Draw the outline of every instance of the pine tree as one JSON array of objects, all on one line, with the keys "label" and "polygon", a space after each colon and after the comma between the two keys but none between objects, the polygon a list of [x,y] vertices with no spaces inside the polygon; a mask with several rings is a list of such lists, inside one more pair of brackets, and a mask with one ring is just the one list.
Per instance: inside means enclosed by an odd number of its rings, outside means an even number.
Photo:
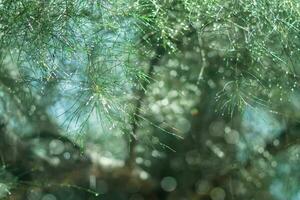
[{"label": "pine tree", "polygon": [[[196,151],[188,151],[193,140],[197,139],[200,152],[212,152],[222,159],[225,155],[206,132],[214,132],[211,124],[219,123],[225,131],[224,136],[227,142],[236,144],[237,131],[245,132],[243,121],[245,116],[254,122],[253,115],[279,122],[286,121],[277,129],[289,135],[283,124],[297,131],[299,114],[298,103],[300,41],[299,37],[300,23],[299,2],[295,0],[233,0],[167,0],[159,1],[132,0],[98,1],[70,0],[22,0],[18,1],[0,0],[0,93],[1,141],[0,146],[4,168],[0,168],[0,198],[6,196],[17,183],[19,171],[44,170],[48,170],[50,177],[52,168],[43,165],[45,169],[39,169],[36,164],[46,162],[51,166],[56,166],[55,159],[50,159],[44,152],[47,145],[51,154],[58,155],[62,146],[72,152],[88,152],[92,144],[99,145],[102,141],[102,146],[117,145],[116,154],[128,167],[128,171],[134,171],[140,156],[139,147],[150,152],[152,147],[161,148],[162,154],[169,156],[170,152],[176,151],[197,157]],[[251,157],[258,157],[255,141],[259,140],[264,152],[285,152],[285,137],[276,133],[270,140],[267,136],[252,140],[255,147],[249,147],[246,158],[238,169],[247,171],[244,166],[256,165],[256,161],[251,161]],[[79,163],[65,167],[76,169],[86,165],[87,157],[81,157]],[[266,179],[259,181],[253,178],[252,183],[264,187],[270,185]],[[273,165],[276,157],[260,153]],[[196,159],[187,159],[187,163],[198,166]],[[226,160],[226,166],[235,159],[233,155]],[[24,161],[21,153],[29,155],[30,159]],[[272,145],[273,138],[282,145]],[[205,159],[210,159],[211,153],[206,153]],[[15,152],[14,158],[10,156],[10,150]],[[231,171],[227,172],[224,176],[226,180]],[[228,153],[235,149],[227,147]],[[50,142],[43,146],[43,140]],[[298,138],[294,133],[289,137]],[[210,170],[221,171],[218,167]],[[259,172],[251,172],[255,177]],[[215,182],[221,182],[217,176]],[[264,194],[257,194],[259,199]],[[209,162],[217,163],[217,159]],[[19,168],[14,173],[14,167]],[[244,195],[249,198],[249,192]]]}]

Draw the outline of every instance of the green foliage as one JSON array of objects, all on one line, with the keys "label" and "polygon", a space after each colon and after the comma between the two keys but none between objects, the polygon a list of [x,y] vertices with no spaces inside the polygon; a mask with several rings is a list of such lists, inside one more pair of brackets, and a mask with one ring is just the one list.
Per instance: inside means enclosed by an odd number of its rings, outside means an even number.
[{"label": "green foliage", "polygon": [[[123,1],[107,2],[67,1],[1,1],[0,5],[1,13],[0,19],[1,37],[1,68],[2,82],[5,77],[10,81],[1,84],[4,89],[8,88],[7,95],[13,94],[13,98],[28,104],[14,109],[21,110],[23,115],[30,114],[29,118],[34,118],[34,115],[47,115],[54,105],[54,117],[62,115],[61,121],[68,127],[78,123],[81,130],[92,115],[107,119],[106,123],[110,121],[124,121],[122,114],[127,116],[128,108],[121,103],[127,98],[133,87],[143,76],[139,69],[133,65],[136,61],[136,52],[134,42],[137,36],[136,29],[131,27],[131,19],[128,15],[128,6]],[[20,87],[13,87],[15,82]]]},{"label": "green foliage", "polygon": [[209,63],[212,56],[223,59],[215,69],[216,73],[220,74],[220,79],[218,85],[223,88],[216,97],[219,102],[220,106],[217,110],[233,115],[235,109],[241,110],[246,106],[262,106],[272,111],[278,110],[277,106],[290,100],[285,98],[293,93],[298,84],[298,80],[299,66],[296,60],[299,56],[300,49],[298,36],[299,32],[299,2],[295,1],[215,1],[186,1],[151,1],[151,3],[145,3],[146,11],[148,11],[147,19],[155,31],[156,37],[163,43],[165,47],[170,47],[171,50],[180,49],[180,40],[183,43],[189,34],[196,34],[198,38],[198,42],[194,45],[196,51],[198,51],[202,58],[202,62],[200,66],[198,79],[202,79],[204,75],[208,79],[210,75],[205,74],[205,68]]},{"label": "green foliage", "polygon": [[299,14],[297,10],[299,3],[295,1],[277,1],[270,3],[266,1],[154,1],[118,1],[112,2],[62,1],[21,1],[15,2],[6,0],[1,2],[1,39],[2,75],[27,88],[10,88],[18,98],[25,98],[27,102],[36,99],[32,107],[34,111],[37,103],[46,112],[55,105],[54,114],[59,108],[62,114],[61,121],[68,127],[75,126],[81,130],[91,117],[106,118],[106,122],[113,121],[125,122],[131,110],[127,94],[133,93],[133,88],[146,76],[141,73],[143,66],[138,69],[140,54],[145,61],[150,53],[154,52],[155,46],[162,46],[177,55],[190,35],[196,35],[195,51],[200,53],[201,57],[200,69],[190,69],[198,72],[197,82],[210,76],[206,74],[209,57],[214,55],[223,59],[215,70],[221,80],[216,80],[221,88],[216,98],[219,103],[221,112],[229,111],[232,116],[235,109],[242,109],[246,106],[259,105],[275,111],[277,104],[288,100],[283,97],[292,93],[298,84],[297,80],[299,68],[295,59],[299,56]]},{"label": "green foliage", "polygon": [[[298,148],[285,145],[282,133],[291,122],[299,121],[299,108],[300,4],[298,0],[110,0],[97,1],[77,0],[0,0],[0,116],[4,129],[0,131],[24,140],[24,149],[29,148],[33,158],[37,157],[50,165],[60,169],[60,162],[72,163],[72,157],[82,158],[71,151],[80,150],[101,163],[111,164],[109,159],[101,160],[98,152],[105,156],[117,158],[114,162],[121,166],[128,156],[130,161],[149,171],[150,175],[160,180],[162,190],[169,192],[177,187],[176,179],[188,184],[178,185],[179,189],[169,195],[190,199],[226,197],[223,187],[232,192],[232,177],[236,179],[237,197],[270,199],[272,195],[259,193],[253,196],[242,188],[270,190],[283,187],[279,179],[297,171]],[[0,168],[0,198],[6,196],[15,185],[16,179],[4,168]],[[293,124],[289,128],[296,133],[300,128]],[[291,166],[282,166],[279,162],[290,162]],[[148,173],[141,173],[141,179],[147,179]],[[292,188],[290,198],[297,192],[297,188]],[[70,145],[70,139],[76,141],[77,145]],[[24,162],[27,167],[31,169],[33,165]],[[292,133],[288,136],[294,139],[296,134]],[[275,155],[278,149],[282,150],[281,154]],[[11,142],[3,141],[3,147]],[[299,183],[294,177],[293,184]],[[210,192],[209,197],[202,194]],[[85,149],[79,148],[87,144]]]}]

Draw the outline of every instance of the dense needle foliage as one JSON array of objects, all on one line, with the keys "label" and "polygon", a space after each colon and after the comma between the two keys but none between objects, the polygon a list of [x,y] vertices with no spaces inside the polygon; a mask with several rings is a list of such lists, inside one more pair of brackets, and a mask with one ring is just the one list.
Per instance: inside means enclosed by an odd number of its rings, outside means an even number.
[{"label": "dense needle foliage", "polygon": [[[16,199],[47,200],[64,199],[66,195],[73,199],[209,199],[215,200],[232,199],[300,199],[299,160],[300,147],[298,143],[300,108],[299,78],[300,70],[300,2],[296,0],[109,0],[102,1],[73,0],[0,0],[0,156],[2,163],[0,167],[0,198]],[[53,174],[61,175],[54,179]]]}]

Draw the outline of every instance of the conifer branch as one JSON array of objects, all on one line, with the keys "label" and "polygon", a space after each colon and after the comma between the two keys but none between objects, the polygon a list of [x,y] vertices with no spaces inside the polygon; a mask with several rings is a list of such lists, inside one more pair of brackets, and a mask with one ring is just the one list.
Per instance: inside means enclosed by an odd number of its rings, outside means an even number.
[{"label": "conifer branch", "polygon": [[[142,81],[141,89],[137,92],[137,100],[135,104],[135,107],[131,123],[131,129],[129,149],[129,155],[127,160],[126,161],[126,165],[131,168],[134,164],[136,155],[135,153],[135,149],[137,145],[137,135],[140,112],[144,99],[146,96],[146,91],[150,83],[147,79]],[[164,55],[165,54],[165,50],[162,46],[158,46],[155,51],[155,55],[153,57],[149,62],[149,67],[147,73],[147,77],[151,79],[152,79],[155,66],[158,65],[161,59]]]}]

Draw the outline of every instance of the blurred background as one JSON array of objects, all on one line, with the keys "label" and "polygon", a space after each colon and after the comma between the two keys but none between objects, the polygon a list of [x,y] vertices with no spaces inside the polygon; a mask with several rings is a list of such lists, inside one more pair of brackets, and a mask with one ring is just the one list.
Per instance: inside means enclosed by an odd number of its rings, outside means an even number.
[{"label": "blurred background", "polygon": [[142,1],[121,0],[113,1],[52,0],[18,1],[0,0],[0,199],[19,200],[80,200],[84,199],[127,200],[229,200],[241,199],[300,200],[300,122],[299,58],[300,54],[300,3],[296,0],[258,0],[240,1],[196,0]]}]

